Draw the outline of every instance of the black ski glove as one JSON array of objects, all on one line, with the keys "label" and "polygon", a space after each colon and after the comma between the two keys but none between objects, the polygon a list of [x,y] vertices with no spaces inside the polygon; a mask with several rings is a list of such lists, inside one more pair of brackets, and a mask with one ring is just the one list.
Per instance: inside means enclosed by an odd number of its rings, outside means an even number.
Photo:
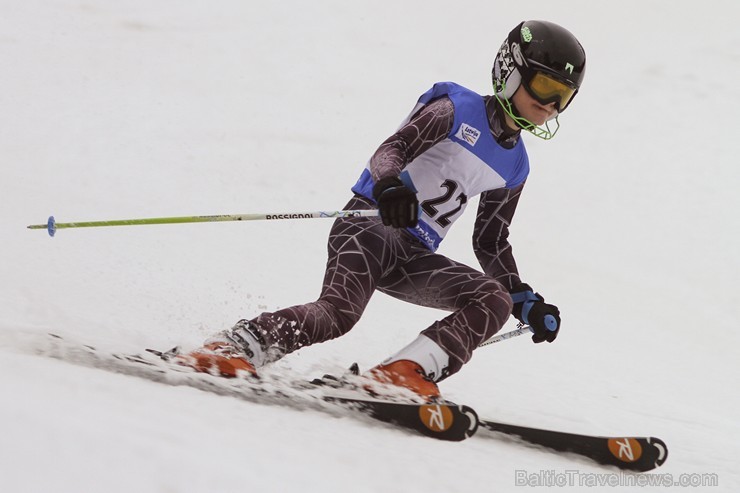
[{"label": "black ski glove", "polygon": [[415,192],[404,184],[398,177],[381,178],[374,186],[373,191],[373,196],[377,203],[380,216],[384,225],[396,228],[415,227],[418,222],[418,211],[419,203]]},{"label": "black ski glove", "polygon": [[515,317],[523,323],[527,324],[533,329],[534,333],[532,337],[533,342],[538,343],[545,341],[549,343],[553,342],[556,338],[560,329],[561,322],[559,309],[555,305],[547,304],[542,296],[534,292],[528,284],[520,283],[512,289],[511,294],[514,305],[512,313]]}]

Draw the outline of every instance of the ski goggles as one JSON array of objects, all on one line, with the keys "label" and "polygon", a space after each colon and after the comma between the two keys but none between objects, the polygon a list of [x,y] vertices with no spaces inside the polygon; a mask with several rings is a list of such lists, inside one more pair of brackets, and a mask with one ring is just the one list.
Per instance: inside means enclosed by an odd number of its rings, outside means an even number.
[{"label": "ski goggles", "polygon": [[577,88],[547,73],[537,70],[533,74],[525,83],[525,87],[532,97],[542,104],[556,103],[558,111],[562,112],[567,106],[577,91]]}]

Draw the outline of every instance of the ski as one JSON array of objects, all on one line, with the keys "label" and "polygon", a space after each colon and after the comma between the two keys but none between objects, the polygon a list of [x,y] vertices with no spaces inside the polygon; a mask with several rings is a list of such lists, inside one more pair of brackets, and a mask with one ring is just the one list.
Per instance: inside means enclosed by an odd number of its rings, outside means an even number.
[{"label": "ski", "polygon": [[72,342],[54,334],[50,334],[50,338],[40,352],[44,355],[80,365],[141,378],[173,386],[188,386],[204,391],[257,403],[281,405],[301,409],[311,409],[334,415],[366,417],[437,439],[449,441],[461,441],[475,434],[478,427],[478,417],[474,410],[467,406],[444,402],[436,403],[419,403],[378,399],[338,385],[336,379],[330,384],[320,379],[310,382],[303,379],[292,379],[274,376],[229,379],[204,373],[199,373],[189,368],[167,361],[174,353],[149,350],[143,354],[129,354],[100,350],[94,346]]},{"label": "ski", "polygon": [[[668,453],[666,444],[660,439],[653,437],[619,437],[593,436],[519,426],[481,419],[479,423],[481,429],[498,434],[513,435],[528,443],[539,445],[558,452],[569,452],[584,456],[600,464],[615,466],[621,469],[640,472],[650,471],[660,466],[666,461]],[[484,433],[478,435],[488,435]]]},{"label": "ski", "polygon": [[[321,398],[327,401],[347,405],[355,406],[363,412],[378,420],[398,424],[407,428],[413,429],[426,436],[449,441],[461,441],[474,435],[478,428],[479,419],[476,412],[468,406],[460,405],[445,401],[423,404],[414,404],[402,403],[398,407],[396,402],[383,399],[344,397],[333,395],[326,395]],[[310,382],[313,386],[333,388],[337,392],[346,389],[353,391],[359,387],[349,379],[360,376],[359,365],[353,362],[345,376],[325,375],[321,378],[315,379]]]},{"label": "ski", "polygon": [[[448,402],[430,403],[417,403],[376,398],[356,390],[348,380],[327,375],[311,382],[301,378],[292,379],[283,375],[264,375],[259,378],[245,378],[229,379],[199,372],[167,361],[174,353],[149,350],[143,354],[130,354],[101,350],[93,346],[68,341],[59,336],[50,334],[50,339],[37,353],[85,366],[138,377],[173,386],[189,386],[200,390],[262,404],[273,404],[300,409],[311,409],[339,416],[353,415],[362,418],[369,418],[433,438],[450,441],[462,441],[474,435],[492,437],[513,436],[515,440],[537,445],[556,451],[578,454],[604,465],[614,466],[627,470],[643,472],[654,469],[665,463],[668,453],[666,444],[658,438],[623,436],[619,437],[593,436],[507,424],[489,420],[479,419],[475,411],[469,407]],[[348,378],[359,373],[359,369],[353,364]]]},{"label": "ski", "polygon": [[472,436],[476,433],[479,423],[477,415],[473,409],[467,406],[448,403],[416,404],[400,403],[382,400],[326,395],[321,398],[326,401],[353,408],[377,420],[390,423],[414,430],[426,436],[447,441],[461,441]]}]

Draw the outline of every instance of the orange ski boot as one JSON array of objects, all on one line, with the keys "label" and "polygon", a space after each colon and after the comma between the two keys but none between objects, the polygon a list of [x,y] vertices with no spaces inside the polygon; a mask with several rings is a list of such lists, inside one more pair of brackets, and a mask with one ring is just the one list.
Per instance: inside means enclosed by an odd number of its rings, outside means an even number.
[{"label": "orange ski boot", "polygon": [[254,366],[249,360],[245,352],[232,345],[227,342],[212,342],[206,344],[202,347],[183,355],[179,355],[174,358],[174,362],[184,366],[188,366],[200,372],[216,374],[229,378],[234,378],[240,376],[257,376],[256,370]]},{"label": "orange ski boot", "polygon": [[430,402],[440,398],[441,397],[439,389],[435,382],[426,376],[422,367],[418,363],[408,360],[398,360],[386,365],[382,364],[375,367],[368,371],[365,376],[380,383],[398,386],[412,391],[424,399]]}]

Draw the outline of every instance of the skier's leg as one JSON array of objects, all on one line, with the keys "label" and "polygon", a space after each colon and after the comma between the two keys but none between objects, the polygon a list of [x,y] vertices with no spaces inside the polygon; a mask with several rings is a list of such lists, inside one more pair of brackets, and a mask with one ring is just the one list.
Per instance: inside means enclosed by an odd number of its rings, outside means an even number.
[{"label": "skier's leg", "polygon": [[[217,354],[211,357],[215,351],[226,351],[228,358],[233,359],[232,349],[240,351],[249,364],[258,367],[275,360],[302,347],[336,338],[348,332],[358,321],[376,287],[378,280],[409,259],[409,242],[405,232],[384,226],[378,217],[336,219],[328,240],[328,261],[321,295],[317,301],[262,314],[252,320],[241,320],[232,328],[207,341],[205,351],[198,350],[189,356],[196,356],[207,362],[213,359],[214,363],[209,365],[197,364],[198,368],[205,372],[216,366],[223,375],[230,372],[222,370],[221,357]],[[346,207],[350,209],[368,209],[373,206],[365,199],[355,197]]]},{"label": "skier's leg", "polygon": [[382,279],[378,285],[380,291],[402,300],[424,306],[454,311],[448,317],[434,323],[422,332],[418,339],[387,361],[391,362],[403,359],[412,355],[422,366],[428,376],[438,381],[456,372],[471,359],[473,350],[482,342],[492,336],[501,329],[511,313],[512,301],[506,289],[494,279],[470,267],[438,254],[426,253],[415,257]]},{"label": "skier's leg", "polygon": [[[336,338],[348,332],[358,321],[374,291],[378,280],[387,272],[393,269],[399,258],[403,261],[403,253],[398,241],[398,232],[382,225],[378,218],[351,218],[337,220],[332,228],[328,243],[328,258],[322,291],[317,301],[262,314],[249,322],[256,328],[265,347],[278,348],[284,355],[302,347]],[[357,208],[358,204],[350,203],[347,207]]]}]

